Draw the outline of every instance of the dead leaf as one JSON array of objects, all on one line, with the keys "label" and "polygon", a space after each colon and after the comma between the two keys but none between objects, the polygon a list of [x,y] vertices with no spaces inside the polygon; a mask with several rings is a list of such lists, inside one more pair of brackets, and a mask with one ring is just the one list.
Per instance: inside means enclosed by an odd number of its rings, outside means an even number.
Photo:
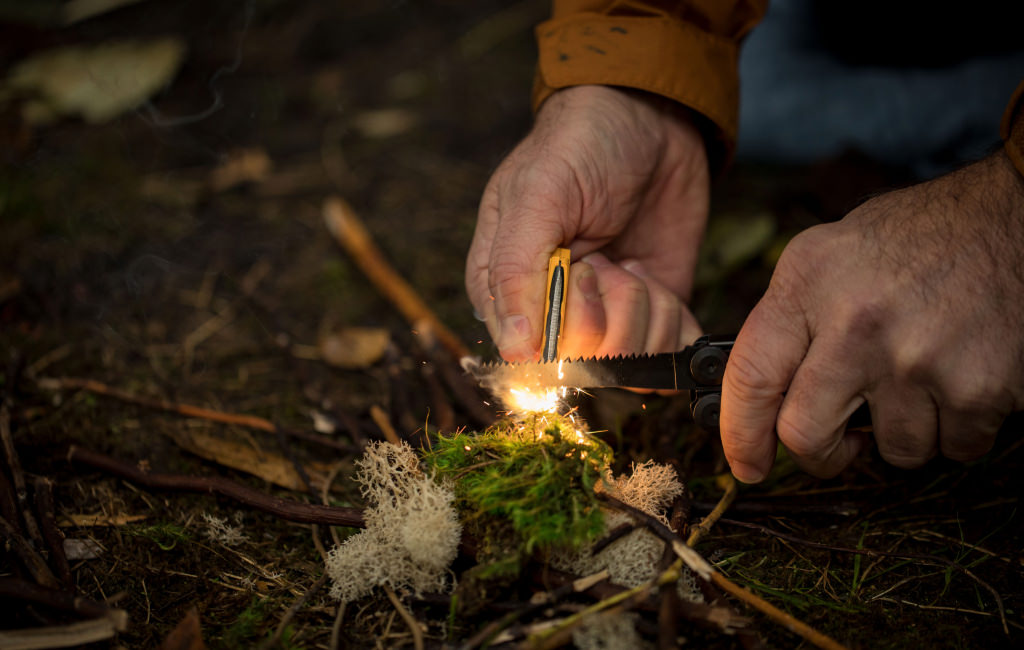
[{"label": "dead leaf", "polygon": [[226,159],[210,173],[208,187],[213,192],[221,192],[246,183],[257,183],[263,181],[270,173],[272,166],[271,160],[266,151],[260,148],[244,148],[229,153]]},{"label": "dead leaf", "polygon": [[348,369],[358,369],[367,368],[381,359],[390,341],[390,334],[386,329],[380,328],[350,327],[342,329],[327,335],[322,338],[319,345],[320,352],[323,360],[332,365]]},{"label": "dead leaf", "polygon": [[[171,434],[177,444],[187,451],[208,460],[258,477],[283,488],[300,491],[305,489],[304,483],[290,460],[275,453],[254,449],[250,443],[240,442],[217,437],[206,433],[195,431],[190,432],[181,431]],[[327,463],[311,463],[304,466],[313,486],[318,487],[323,484],[331,468]]]},{"label": "dead leaf", "polygon": [[400,135],[414,128],[419,122],[419,117],[413,112],[407,109],[399,108],[388,108],[367,111],[354,115],[351,121],[351,126],[357,130],[363,136],[369,138],[386,138]]},{"label": "dead leaf", "polygon": [[314,431],[324,434],[333,434],[337,432],[337,424],[332,417],[317,410],[312,410],[310,414],[312,418]]},{"label": "dead leaf", "polygon": [[62,9],[64,24],[69,25],[109,12],[124,6],[137,3],[144,0],[67,0]]},{"label": "dead leaf", "polygon": [[63,547],[67,560],[72,561],[97,559],[101,556],[103,549],[101,545],[94,540],[85,538],[68,538],[63,541]]},{"label": "dead leaf", "polygon": [[160,650],[205,650],[206,646],[203,641],[200,618],[197,608],[193,605],[187,611],[184,617],[168,635],[160,646]]},{"label": "dead leaf", "polygon": [[97,514],[90,514],[72,513],[61,517],[58,521],[58,526],[63,527],[98,527],[121,526],[134,522],[146,519],[150,515],[143,514],[133,515],[123,514],[109,515],[101,513]]},{"label": "dead leaf", "polygon": [[169,82],[180,66],[186,49],[182,39],[168,37],[150,41],[111,41],[96,46],[70,47],[44,51],[16,64],[0,90],[0,100],[23,99],[22,116],[27,123],[39,125],[51,123],[64,116],[80,116],[88,123],[102,123],[136,107]]}]

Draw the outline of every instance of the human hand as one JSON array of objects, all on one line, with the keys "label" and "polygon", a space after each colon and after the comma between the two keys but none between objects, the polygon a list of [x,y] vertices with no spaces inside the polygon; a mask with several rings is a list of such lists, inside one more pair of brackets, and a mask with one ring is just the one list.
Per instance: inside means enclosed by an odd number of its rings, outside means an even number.
[{"label": "human hand", "polygon": [[573,256],[560,357],[677,350],[700,335],[699,325],[684,303],[689,296],[699,244],[707,219],[709,184],[708,164],[702,136],[679,107],[657,97],[600,86],[581,86],[561,90],[550,97],[539,112],[533,130],[499,166],[485,189],[467,262],[466,287],[471,301],[506,360],[533,360],[539,355],[548,258],[558,246],[568,246]]},{"label": "human hand", "polygon": [[867,440],[844,430],[846,420],[865,399],[870,406],[875,441],[884,460],[901,467],[918,467],[938,451],[954,460],[971,460],[989,451],[1004,417],[1024,404],[1024,182],[1003,152],[939,179],[871,199],[836,223],[814,227],[795,238],[784,251],[768,289],[739,332],[725,372],[720,423],[724,450],[735,476],[746,483],[761,480],[772,466],[778,438],[804,470],[821,477],[834,476],[852,460]]}]

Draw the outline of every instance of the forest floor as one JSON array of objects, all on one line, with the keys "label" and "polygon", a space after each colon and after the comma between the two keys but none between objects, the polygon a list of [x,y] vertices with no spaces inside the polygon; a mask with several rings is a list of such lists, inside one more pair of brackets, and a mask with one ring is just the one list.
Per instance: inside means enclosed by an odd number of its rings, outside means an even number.
[{"label": "forest floor", "polygon": [[[54,593],[73,593],[128,613],[125,630],[93,647],[158,647],[174,631],[198,630],[208,647],[329,647],[334,636],[351,647],[413,647],[414,637],[383,593],[340,611],[323,586],[323,551],[354,529],[291,522],[228,498],[146,487],[68,457],[69,444],[159,474],[223,477],[263,494],[348,507],[363,506],[351,473],[362,446],[393,427],[399,437],[418,440],[425,422],[447,412],[448,427],[480,426],[463,402],[421,366],[437,361],[392,303],[377,290],[323,226],[324,199],[339,195],[355,209],[390,263],[474,355],[495,359],[495,350],[464,295],[463,269],[481,191],[494,166],[529,128],[528,94],[533,74],[532,25],[545,18],[546,2],[219,2],[149,0],[62,27],[42,8],[33,16],[0,15],[0,67],[6,69],[49,49],[171,39],[183,48],[179,70],[143,104],[94,124],[70,114],[45,123],[22,118],[19,103],[0,104],[0,346],[4,428],[19,461],[4,455],[4,519],[54,567]],[[896,470],[868,452],[835,480],[814,480],[782,456],[767,482],[741,488],[732,506],[696,548],[730,579],[849,647],[1011,648],[1024,636],[1024,517],[1018,511],[1024,486],[1022,422],[1013,419],[990,454],[968,465],[936,459],[917,471]],[[906,177],[853,154],[807,167],[736,165],[715,186],[711,233],[693,306],[707,332],[735,332],[766,285],[779,250],[796,231],[840,216],[866,195],[906,181]],[[716,477],[726,471],[719,440],[691,427],[681,398],[608,394],[579,404],[591,426],[613,448],[617,471],[649,459],[675,466],[700,514],[721,497]],[[64,625],[96,616],[29,599],[21,588],[37,578],[11,540],[0,557],[0,631]],[[426,624],[428,646],[455,645],[508,610],[500,601],[450,619],[447,597],[405,600],[408,612]],[[738,601],[729,601],[767,647],[796,647],[803,641]],[[738,648],[742,639],[681,622],[676,634],[709,647]],[[335,360],[324,343],[354,327],[366,358]],[[42,531],[34,537],[25,513],[60,530],[69,564],[64,574]],[[256,418],[247,420],[169,410],[160,406],[186,404]],[[640,630],[655,641],[658,626]]]}]

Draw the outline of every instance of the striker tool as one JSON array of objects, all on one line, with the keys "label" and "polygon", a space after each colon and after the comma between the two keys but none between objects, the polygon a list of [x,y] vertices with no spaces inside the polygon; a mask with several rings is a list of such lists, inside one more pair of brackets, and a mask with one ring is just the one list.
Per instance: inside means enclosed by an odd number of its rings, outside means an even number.
[{"label": "striker tool", "polygon": [[542,351],[541,358],[542,362],[552,362],[558,360],[558,345],[563,328],[568,282],[570,259],[570,250],[565,248],[557,248],[549,259],[547,279],[547,284]]}]

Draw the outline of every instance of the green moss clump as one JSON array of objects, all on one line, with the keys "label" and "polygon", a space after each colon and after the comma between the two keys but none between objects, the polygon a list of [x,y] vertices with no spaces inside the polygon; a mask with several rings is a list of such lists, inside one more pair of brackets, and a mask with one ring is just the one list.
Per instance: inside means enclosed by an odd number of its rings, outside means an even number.
[{"label": "green moss clump", "polygon": [[603,530],[603,518],[594,489],[611,458],[611,449],[600,440],[589,436],[578,437],[575,424],[564,416],[544,414],[517,421],[505,420],[480,433],[460,433],[437,440],[424,453],[424,462],[442,476],[453,480],[459,510],[465,523],[479,538],[482,546],[489,546],[496,567],[509,565],[508,553],[525,555],[557,549],[577,549],[598,537]]}]

